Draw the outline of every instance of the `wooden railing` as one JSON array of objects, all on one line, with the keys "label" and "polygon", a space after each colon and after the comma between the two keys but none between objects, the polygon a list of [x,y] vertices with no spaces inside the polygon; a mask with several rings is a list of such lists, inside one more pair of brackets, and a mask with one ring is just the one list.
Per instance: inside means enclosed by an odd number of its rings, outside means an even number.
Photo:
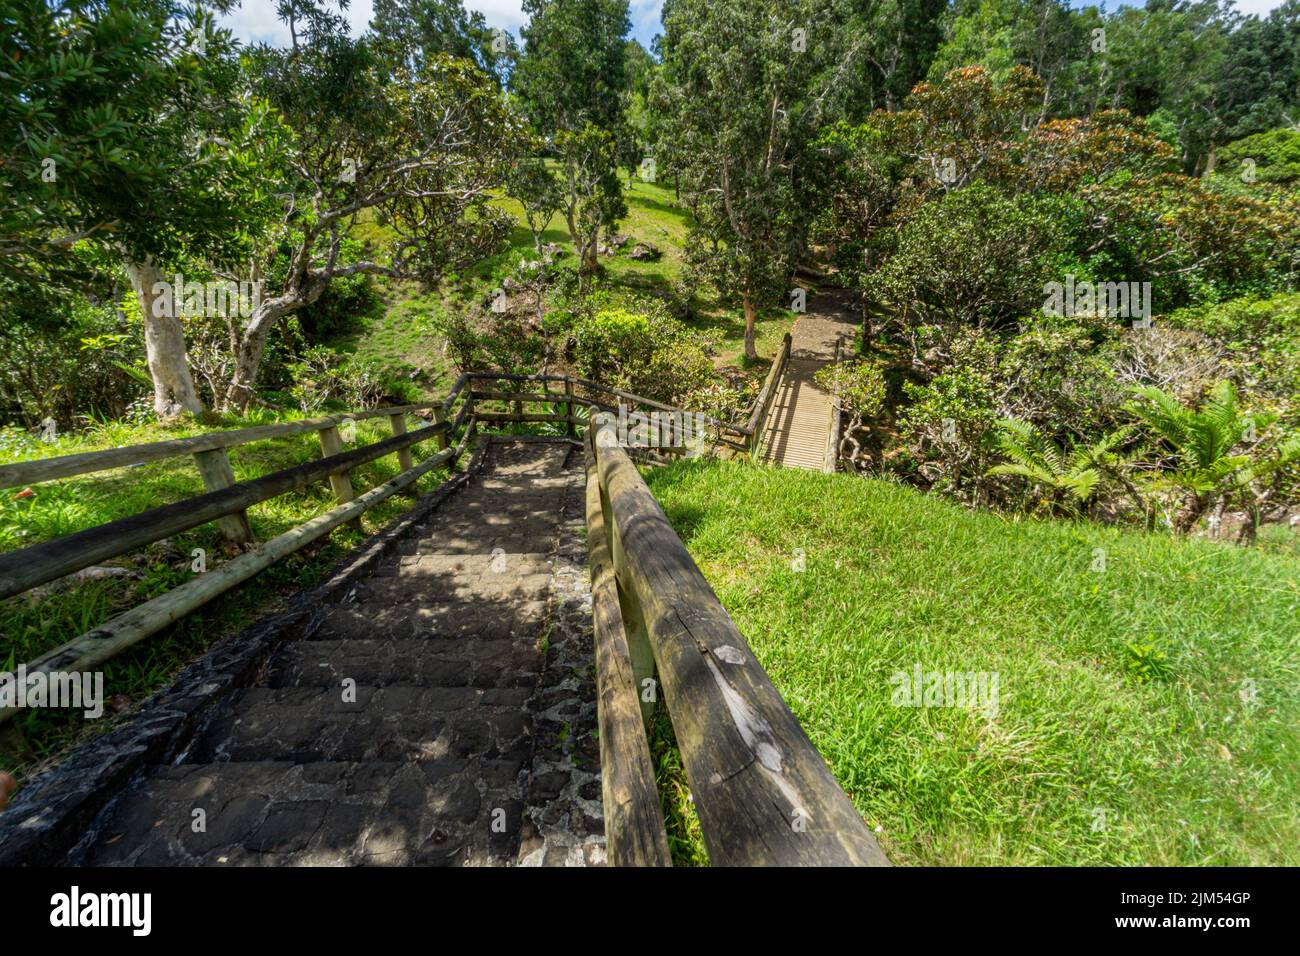
[{"label": "wooden railing", "polygon": [[[829,405],[828,440],[824,460],[823,473],[833,473],[838,470],[839,456],[839,448],[841,443],[842,413],[841,399],[838,393],[832,393]],[[836,339],[832,369],[837,367],[842,359],[845,338],[841,336]]]},{"label": "wooden railing", "polygon": [[777,395],[781,378],[790,358],[792,343],[792,334],[786,333],[757,397],[754,408],[749,419],[744,427],[749,439],[748,449],[751,461],[756,462],[761,461],[763,454],[762,440],[772,403]]},{"label": "wooden railing", "polygon": [[[227,539],[242,546],[243,553],[69,641],[26,664],[27,673],[90,670],[173,623],[185,615],[346,522],[358,525],[361,514],[396,493],[407,493],[420,477],[441,465],[454,465],[474,433],[473,403],[459,384],[443,402],[376,409],[250,428],[214,432],[193,437],[6,465],[0,469],[0,487],[24,485],[193,454],[207,493],[0,555],[0,599],[16,594],[209,522],[216,522]],[[339,506],[265,542],[255,544],[246,513],[250,506],[327,479]],[[318,434],[323,458],[244,482],[235,482],[228,455],[229,448],[315,430]],[[388,416],[393,436],[346,452],[338,429],[358,420]],[[394,453],[402,470],[397,476],[358,496],[349,475],[354,468]],[[440,449],[416,466],[410,448],[433,439]],[[408,432],[405,416],[422,411],[430,413],[434,423]],[[15,715],[16,708],[0,708],[0,723]],[[459,413],[449,419],[459,400]]]},{"label": "wooden railing", "polygon": [[[0,490],[192,455],[207,493],[0,555],[0,600],[213,521],[244,553],[149,601],[143,603],[27,663],[27,673],[90,670],[155,633],[346,522],[358,528],[361,514],[396,493],[407,493],[419,478],[440,465],[454,466],[480,425],[519,423],[559,423],[571,437],[586,423],[587,408],[650,410],[681,416],[682,409],[586,380],[556,375],[518,375],[477,371],[460,375],[443,401],[325,416],[0,466]],[[249,506],[328,480],[339,506],[261,544],[256,543],[246,514]],[[230,447],[317,431],[323,458],[243,482],[236,482],[228,455]],[[402,469],[396,477],[358,496],[350,473],[359,466],[393,453]],[[392,437],[345,452],[339,429],[354,422],[388,416]],[[710,443],[735,450],[743,449],[746,436],[738,427],[704,416],[711,430]],[[638,452],[656,462],[687,452],[683,445]],[[411,447],[432,440],[439,449],[417,466],[412,462]],[[408,432],[406,418],[424,412],[433,422]],[[0,723],[13,716],[14,708],[0,708]]]},{"label": "wooden railing", "polygon": [[666,865],[670,858],[642,718],[644,705],[663,694],[712,865],[888,865],[887,859],[675,533],[619,441],[611,415],[595,414],[586,435],[588,540],[591,556],[602,777],[608,858],[614,865]]}]

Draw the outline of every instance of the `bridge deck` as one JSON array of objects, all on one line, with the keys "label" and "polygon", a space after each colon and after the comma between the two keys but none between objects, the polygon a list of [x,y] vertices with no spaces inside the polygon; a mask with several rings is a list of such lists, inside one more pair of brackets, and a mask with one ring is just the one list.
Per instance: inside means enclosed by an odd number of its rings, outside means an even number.
[{"label": "bridge deck", "polygon": [[818,370],[833,362],[836,340],[842,336],[851,344],[857,331],[857,321],[851,313],[847,292],[832,289],[809,299],[809,311],[797,321],[792,332],[791,357],[781,377],[771,409],[763,426],[762,446],[765,460],[782,466],[819,470],[833,470],[833,462],[827,462],[831,396],[814,382],[813,377]]},{"label": "bridge deck", "polygon": [[585,864],[604,860],[594,689],[589,675],[590,629],[579,591],[586,584],[581,453],[572,442],[499,441],[488,444],[482,469],[382,555],[372,569],[330,600],[316,625],[286,637],[252,686],[230,690],[186,746],[181,761],[147,766],[91,826],[69,862],[97,865]]}]

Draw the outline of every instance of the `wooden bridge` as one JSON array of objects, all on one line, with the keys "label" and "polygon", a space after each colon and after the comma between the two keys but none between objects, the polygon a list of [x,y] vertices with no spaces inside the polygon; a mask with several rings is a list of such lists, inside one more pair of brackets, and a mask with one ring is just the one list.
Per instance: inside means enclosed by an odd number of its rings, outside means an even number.
[{"label": "wooden bridge", "polygon": [[846,293],[837,290],[819,294],[809,301],[810,310],[799,318],[775,358],[762,397],[757,407],[756,434],[762,460],[778,465],[827,472],[835,472],[838,461],[840,410],[833,396],[815,382],[814,377],[819,370],[839,360],[845,343],[853,341],[858,328],[845,300]]},{"label": "wooden bridge", "polygon": [[[440,403],[372,410],[0,467],[2,488],[192,454],[207,493],[0,556],[0,598],[12,595],[211,521],[244,552],[27,663],[28,674],[88,671],[392,495],[405,492],[434,468],[451,468],[451,476],[286,608],[213,647],[133,715],[27,782],[0,818],[0,864],[176,865],[379,864],[669,865],[671,861],[644,724],[656,707],[667,707],[712,864],[725,865],[888,865],[884,855],[670,526],[642,479],[610,412],[621,404],[680,423],[682,411],[578,378],[466,374]],[[330,482],[339,506],[268,542],[253,542],[246,508],[321,480]],[[235,482],[226,453],[237,445],[315,430],[323,458],[249,481]],[[338,430],[350,420],[388,416],[393,437],[345,452]],[[385,455],[396,455],[403,471],[390,481],[358,495],[351,470]],[[756,429],[709,420],[709,443],[734,453],[755,447]],[[689,436],[669,424],[655,459],[684,454]],[[488,435],[487,429],[539,426],[560,435]],[[416,465],[411,449],[428,441],[437,449]]]}]

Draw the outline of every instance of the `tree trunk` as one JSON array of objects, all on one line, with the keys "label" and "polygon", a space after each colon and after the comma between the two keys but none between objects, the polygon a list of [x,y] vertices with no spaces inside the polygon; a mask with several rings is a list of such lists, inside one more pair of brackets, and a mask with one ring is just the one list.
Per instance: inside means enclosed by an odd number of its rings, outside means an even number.
[{"label": "tree trunk", "polygon": [[[255,394],[255,387],[262,357],[271,331],[278,319],[291,310],[285,304],[282,298],[262,301],[254,310],[235,349],[236,364],[233,378],[222,411],[246,414]],[[310,304],[311,296],[305,296],[301,304]]]},{"label": "tree trunk", "polygon": [[310,286],[307,291],[291,291],[272,299],[263,299],[252,312],[235,349],[235,367],[234,380],[230,384],[222,411],[231,411],[246,414],[256,394],[257,372],[261,367],[261,359],[272,330],[281,318],[291,312],[315,302],[329,283]]},{"label": "tree trunk", "polygon": [[752,361],[757,359],[755,322],[756,324],[756,310],[750,294],[746,293],[743,297],[743,305],[745,325],[744,334],[744,353],[746,359]]},{"label": "tree trunk", "polygon": [[140,307],[144,324],[147,361],[154,387],[154,410],[160,418],[173,417],[183,412],[198,415],[204,411],[190,372],[183,330],[177,314],[183,290],[172,290],[172,309],[166,309],[155,292],[155,285],[165,281],[162,271],[154,261],[150,260],[142,263],[127,261],[125,265]]}]

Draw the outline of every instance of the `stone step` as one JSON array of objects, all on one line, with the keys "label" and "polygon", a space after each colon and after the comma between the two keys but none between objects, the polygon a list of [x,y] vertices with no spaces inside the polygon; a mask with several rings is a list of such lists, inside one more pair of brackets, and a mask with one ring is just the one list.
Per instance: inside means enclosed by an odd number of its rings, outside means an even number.
[{"label": "stone step", "polygon": [[403,684],[418,687],[536,687],[543,668],[544,656],[537,641],[466,639],[455,641],[418,642],[366,639],[297,642],[283,647],[270,665],[266,684],[272,688],[293,687],[341,688],[343,679],[353,679],[359,686],[380,687]]},{"label": "stone step", "polygon": [[425,640],[477,638],[488,640],[505,639],[527,639],[540,637],[546,621],[547,603],[541,600],[522,602],[507,600],[489,602],[480,598],[472,601],[448,601],[438,604],[399,603],[358,605],[346,604],[331,606],[320,627],[311,636],[312,640],[366,639]]},{"label": "stone step", "polygon": [[[509,557],[503,554],[501,559],[506,570],[478,575],[442,575],[436,574],[372,577],[361,580],[340,597],[340,604],[364,606],[377,605],[417,604],[424,606],[453,602],[476,602],[481,600],[488,604],[512,604],[523,605],[547,599],[551,585],[550,570],[524,575],[510,574]],[[492,613],[507,613],[509,608],[496,608]]]},{"label": "stone step", "polygon": [[153,768],[149,775],[132,785],[98,823],[93,844],[76,862],[97,866],[264,865],[475,865],[512,863],[518,851],[528,767],[522,758],[471,759],[448,757],[419,763],[365,762],[305,763],[266,761],[243,763],[191,763]]},{"label": "stone step", "polygon": [[530,752],[531,724],[525,705],[532,691],[527,688],[422,687],[395,685],[379,688],[356,685],[354,701],[345,701],[342,683],[335,687],[247,688],[233,697],[232,704],[202,730],[188,752],[185,762],[340,761],[390,761],[423,762],[447,757],[500,759],[525,759]]}]

